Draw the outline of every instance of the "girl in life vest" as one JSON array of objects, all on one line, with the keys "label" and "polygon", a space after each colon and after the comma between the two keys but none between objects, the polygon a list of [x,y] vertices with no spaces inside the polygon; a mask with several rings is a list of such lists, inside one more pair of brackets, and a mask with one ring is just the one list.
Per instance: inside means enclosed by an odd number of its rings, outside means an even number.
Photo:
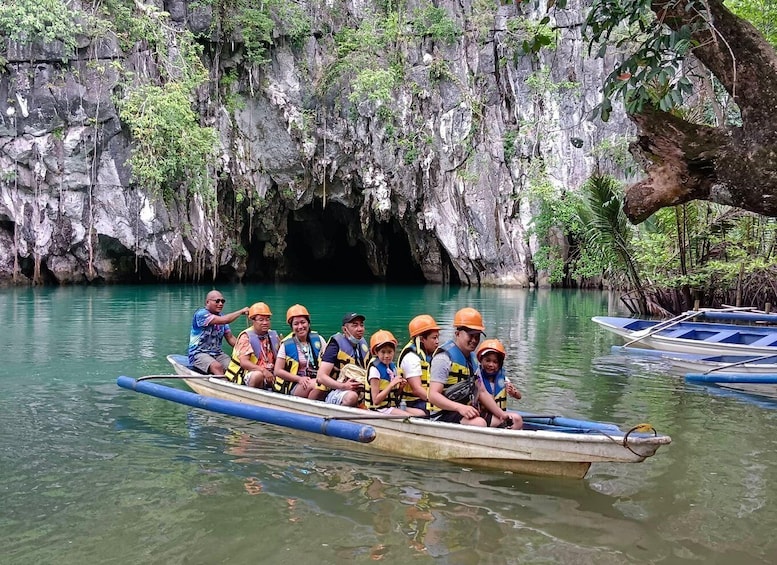
[{"label": "girl in life vest", "polygon": [[368,380],[369,386],[366,391],[365,401],[368,408],[382,413],[403,416],[426,416],[423,411],[410,408],[406,411],[399,408],[402,400],[403,389],[407,381],[402,377],[395,364],[394,359],[397,343],[392,333],[386,330],[379,330],[370,337],[370,351],[373,356],[368,366]]},{"label": "girl in life vest", "polygon": [[515,429],[521,429],[523,424],[521,416],[516,413],[507,411],[507,395],[519,400],[522,396],[520,392],[505,376],[503,367],[506,351],[499,339],[487,339],[481,343],[477,350],[477,357],[479,364],[477,375],[483,386],[477,398],[481,409],[481,415],[491,427],[499,427]]}]

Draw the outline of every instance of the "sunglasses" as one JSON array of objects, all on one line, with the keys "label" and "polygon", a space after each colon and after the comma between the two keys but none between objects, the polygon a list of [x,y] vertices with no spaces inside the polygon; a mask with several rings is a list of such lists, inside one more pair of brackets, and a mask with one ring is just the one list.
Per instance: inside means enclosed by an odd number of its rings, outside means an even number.
[{"label": "sunglasses", "polygon": [[477,338],[479,339],[481,335],[481,332],[477,330],[473,330],[465,328],[462,328],[458,330],[461,331],[467,334],[470,339]]},{"label": "sunglasses", "polygon": [[226,300],[222,298],[218,298],[220,299],[212,299],[213,302],[223,304],[227,301]]}]

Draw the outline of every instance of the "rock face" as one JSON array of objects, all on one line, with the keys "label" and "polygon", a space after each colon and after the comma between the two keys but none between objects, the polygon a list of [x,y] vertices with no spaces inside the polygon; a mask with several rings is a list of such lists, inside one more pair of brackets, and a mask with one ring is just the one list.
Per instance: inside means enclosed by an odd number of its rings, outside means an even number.
[{"label": "rock face", "polygon": [[[402,62],[402,74],[388,97],[353,96],[353,74],[326,83],[338,56],[333,36],[373,18],[378,1],[301,2],[310,18],[310,33],[294,43],[274,36],[265,64],[248,64],[239,34],[220,37],[211,8],[198,1],[170,0],[163,3],[171,26],[193,30],[204,47],[202,58],[214,81],[196,102],[203,124],[217,128],[221,144],[217,170],[212,171],[217,197],[215,207],[196,194],[165,201],[136,184],[128,164],[134,142],[115,105],[124,79],[118,69],[152,67],[141,47],[123,49],[111,34],[79,42],[75,57],[66,61],[63,45],[8,42],[0,84],[0,281],[8,283],[182,280],[400,281],[523,286],[547,282],[531,261],[538,239],[531,232],[534,186],[551,184],[559,192],[577,189],[596,167],[607,173],[611,164],[594,150],[605,141],[626,136],[631,128],[623,115],[614,115],[606,125],[587,121],[609,62],[587,57],[587,46],[581,38],[581,8],[554,13],[554,48],[522,55],[521,41],[532,34],[514,23],[543,17],[525,11],[521,4],[446,0],[435,2],[462,33],[445,42],[431,34],[408,34],[392,55]],[[407,2],[408,18],[431,5],[427,2]],[[220,80],[230,73],[237,81]]]}]

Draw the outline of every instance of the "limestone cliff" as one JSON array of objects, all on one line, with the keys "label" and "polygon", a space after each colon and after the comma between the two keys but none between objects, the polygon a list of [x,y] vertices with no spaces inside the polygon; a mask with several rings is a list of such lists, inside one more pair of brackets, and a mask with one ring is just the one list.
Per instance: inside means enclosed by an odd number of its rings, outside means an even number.
[{"label": "limestone cliff", "polygon": [[[172,31],[192,30],[211,80],[191,95],[201,124],[218,131],[218,154],[210,165],[207,183],[213,193],[187,191],[182,181],[171,199],[139,183],[128,161],[139,139],[122,120],[116,104],[134,81],[166,82],[171,74],[160,68],[151,40],[128,42],[109,24],[102,33],[78,34],[69,56],[63,41],[5,41],[0,58],[0,178],[0,281],[19,283],[160,280],[426,281],[471,284],[517,285],[544,284],[531,259],[538,240],[530,233],[535,188],[549,185],[558,196],[577,188],[596,167],[607,172],[613,164],[599,149],[630,133],[625,117],[616,113],[607,124],[587,121],[609,63],[587,56],[587,46],[581,38],[581,6],[552,13],[548,26],[538,27],[543,16],[520,4],[481,0],[384,2],[377,0],[310,0],[296,3],[295,18],[305,18],[304,36],[288,37],[289,15],[269,14],[277,19],[263,47],[264,63],[248,57],[255,45],[240,26],[226,27],[226,11],[240,4],[168,0],[155,6],[136,0],[124,6],[140,19],[149,7],[166,11],[163,19],[148,19]],[[389,49],[383,42],[359,68],[341,64],[357,52],[343,56],[342,31],[370,28],[379,36],[390,24],[398,27]],[[418,22],[431,15],[448,26],[446,32]],[[98,22],[101,16],[85,5],[79,8]],[[542,48],[534,50],[529,43],[539,39]],[[357,82],[378,78],[384,83]]]}]

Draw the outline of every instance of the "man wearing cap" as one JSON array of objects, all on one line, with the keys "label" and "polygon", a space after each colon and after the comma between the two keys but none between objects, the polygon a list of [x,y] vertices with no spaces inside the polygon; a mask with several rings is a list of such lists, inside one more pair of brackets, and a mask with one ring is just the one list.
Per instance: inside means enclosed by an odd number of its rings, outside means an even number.
[{"label": "man wearing cap", "polygon": [[274,371],[275,358],[280,344],[278,333],[270,328],[272,312],[267,304],[263,302],[257,302],[250,307],[248,315],[252,325],[238,336],[226,374],[230,381],[255,388],[271,389],[275,380]]},{"label": "man wearing cap", "polygon": [[[430,406],[430,417],[437,421],[479,426],[486,426],[486,422],[472,404],[479,391],[480,386],[474,378],[478,362],[474,355],[484,329],[481,315],[476,309],[467,307],[456,312],[453,325],[455,329],[454,338],[443,345],[435,352],[430,365],[430,383],[428,395]],[[463,402],[454,401],[446,396],[446,391],[464,379],[472,384],[472,394]]]},{"label": "man wearing cap", "polygon": [[364,386],[361,382],[349,379],[343,380],[338,380],[341,369],[346,365],[351,363],[366,370],[369,359],[369,347],[363,337],[365,330],[364,324],[365,316],[355,312],[349,312],[342,318],[342,331],[331,336],[322,355],[316,379],[318,384],[318,399],[322,399],[329,403],[350,406],[357,406],[362,395]]},{"label": "man wearing cap", "polygon": [[222,351],[222,340],[226,339],[230,346],[235,346],[236,338],[232,333],[229,325],[242,315],[248,314],[250,308],[246,307],[228,314],[222,314],[225,300],[221,292],[213,289],[206,296],[205,306],[197,310],[193,317],[188,350],[189,365],[206,374],[224,375],[225,369],[229,364],[230,357]]}]

